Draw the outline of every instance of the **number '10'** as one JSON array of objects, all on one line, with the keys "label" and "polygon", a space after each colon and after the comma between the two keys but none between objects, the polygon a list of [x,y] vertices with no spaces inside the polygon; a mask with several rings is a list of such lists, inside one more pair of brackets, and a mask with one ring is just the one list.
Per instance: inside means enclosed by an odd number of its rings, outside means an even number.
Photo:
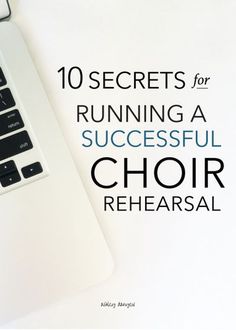
[{"label": "number '10'", "polygon": [[72,67],[68,70],[67,71],[65,67],[60,68],[57,73],[61,73],[62,81],[61,79],[62,85],[62,89],[64,89],[68,86],[73,89],[79,89],[81,86],[83,82],[83,75],[82,71],[79,67],[73,66],[75,67]]}]

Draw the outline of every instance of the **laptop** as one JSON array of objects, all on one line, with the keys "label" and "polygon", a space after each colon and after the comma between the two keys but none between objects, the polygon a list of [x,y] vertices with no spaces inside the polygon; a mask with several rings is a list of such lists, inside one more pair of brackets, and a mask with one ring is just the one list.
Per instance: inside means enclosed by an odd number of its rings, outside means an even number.
[{"label": "laptop", "polygon": [[105,279],[111,274],[113,266],[112,258],[69,151],[56,120],[26,46],[18,29],[15,25],[9,22],[0,22],[0,324],[7,322],[43,307],[47,304],[71,295],[76,295],[80,290],[93,285]]}]

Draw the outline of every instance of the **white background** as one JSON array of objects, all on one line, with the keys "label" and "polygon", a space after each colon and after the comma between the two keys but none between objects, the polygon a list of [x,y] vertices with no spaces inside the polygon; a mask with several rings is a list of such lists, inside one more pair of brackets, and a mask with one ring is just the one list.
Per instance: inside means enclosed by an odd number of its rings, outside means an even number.
[{"label": "white background", "polygon": [[[135,328],[178,329],[236,329],[236,276],[235,255],[236,249],[235,198],[235,83],[236,67],[235,26],[236,2],[229,0],[206,0],[202,1],[172,0],[102,0],[98,1],[92,0],[12,0],[13,17],[23,34],[68,143],[75,158],[79,170],[117,265],[111,278],[98,286],[85,290],[77,297],[62,301],[11,323],[8,327],[73,328]],[[120,161],[128,154],[133,166],[139,164],[142,157],[148,157],[150,163],[149,188],[143,191],[138,180],[131,185],[127,193],[120,185],[111,193],[120,195],[136,193],[159,196],[164,193],[155,183],[151,173],[153,164],[163,156],[179,156],[187,165],[192,156],[202,158],[206,156],[219,157],[225,160],[226,167],[223,178],[226,187],[223,191],[213,184],[206,194],[210,196],[215,193],[217,201],[223,209],[221,213],[208,213],[204,211],[196,213],[165,212],[105,213],[102,206],[102,191],[91,182],[90,167],[97,158],[110,155]],[[179,103],[184,105],[186,114],[197,103],[203,104],[208,124],[198,123],[189,126],[187,122],[177,127],[188,128],[216,129],[218,138],[223,146],[222,150],[201,150],[186,148],[185,152],[168,149],[164,150],[100,149],[87,150],[81,147],[80,133],[84,129],[106,129],[107,125],[88,125],[76,123],[76,104],[115,104],[145,104]],[[61,91],[58,70],[61,66],[79,66],[85,70],[137,71],[184,70],[191,78],[198,72],[211,77],[210,90],[194,92],[189,90],[164,92],[158,91],[102,91],[92,92],[85,88],[78,91]],[[99,304],[104,301],[116,302],[120,300],[127,302],[136,301],[136,309],[102,309]],[[174,192],[183,196],[193,193],[188,181]],[[138,126],[148,129],[158,129],[158,124]],[[119,124],[111,124],[109,129],[122,128]],[[205,194],[205,190],[197,189],[196,195]],[[118,164],[118,177],[122,175],[122,167]],[[114,173],[105,173],[108,179],[114,178]],[[169,121],[165,127],[169,129],[175,127]],[[126,129],[137,127],[131,123]]]}]

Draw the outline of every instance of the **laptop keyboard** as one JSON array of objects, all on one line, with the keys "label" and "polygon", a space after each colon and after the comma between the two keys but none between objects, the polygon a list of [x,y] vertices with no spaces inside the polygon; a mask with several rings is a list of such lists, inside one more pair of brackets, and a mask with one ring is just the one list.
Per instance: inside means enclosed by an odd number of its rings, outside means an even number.
[{"label": "laptop keyboard", "polygon": [[44,171],[39,159],[35,159],[35,155],[32,163],[27,160],[33,157],[25,157],[17,160],[17,155],[20,155],[34,148],[34,146],[29,133],[25,126],[21,113],[16,104],[14,96],[4,73],[4,71],[0,66],[0,187],[5,188],[16,184],[24,180],[26,181],[31,178],[40,174]]}]

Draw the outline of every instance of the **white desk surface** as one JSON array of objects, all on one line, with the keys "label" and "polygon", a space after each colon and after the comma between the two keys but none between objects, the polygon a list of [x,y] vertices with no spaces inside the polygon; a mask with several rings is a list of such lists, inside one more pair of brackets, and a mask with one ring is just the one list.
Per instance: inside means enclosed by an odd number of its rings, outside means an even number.
[{"label": "white desk surface", "polygon": [[[101,190],[92,183],[90,177],[90,166],[98,158],[107,154],[122,160],[122,152],[96,149],[92,152],[80,146],[80,131],[89,126],[76,124],[76,104],[97,103],[134,102],[136,97],[142,103],[160,102],[154,92],[133,93],[129,91],[124,93],[79,91],[61,91],[57,71],[62,66],[80,66],[86,70],[183,70],[193,73],[201,71],[221,79],[224,96],[217,99],[203,100],[209,105],[209,125],[223,134],[222,138],[227,147],[220,153],[227,163],[227,173],[233,172],[235,157],[235,113],[232,109],[234,95],[236,46],[235,41],[235,24],[236,1],[210,0],[188,1],[162,0],[99,0],[12,0],[13,19],[20,28],[28,45],[58,119],[73,153],[86,188],[100,220],[101,226],[111,249],[116,265],[114,273],[106,282],[84,291],[77,297],[60,302],[11,323],[7,327],[24,328],[136,328],[177,329],[236,329],[236,272],[235,259],[236,243],[235,236],[236,232],[234,202],[235,190],[234,185],[235,177],[225,174],[227,186],[222,203],[225,209],[220,214],[208,213],[187,214],[123,213],[104,213],[101,204]],[[127,310],[101,309],[101,301],[136,301],[136,308]],[[153,150],[131,151],[130,157],[137,160],[142,156],[146,156],[153,161],[159,157]],[[152,181],[145,194],[153,195],[158,189]],[[188,95],[179,95],[178,101],[188,105]],[[180,191],[183,195],[190,194],[186,187]],[[224,133],[221,127],[228,127]],[[118,123],[111,128],[119,128]],[[121,195],[124,190],[120,188]]]}]

